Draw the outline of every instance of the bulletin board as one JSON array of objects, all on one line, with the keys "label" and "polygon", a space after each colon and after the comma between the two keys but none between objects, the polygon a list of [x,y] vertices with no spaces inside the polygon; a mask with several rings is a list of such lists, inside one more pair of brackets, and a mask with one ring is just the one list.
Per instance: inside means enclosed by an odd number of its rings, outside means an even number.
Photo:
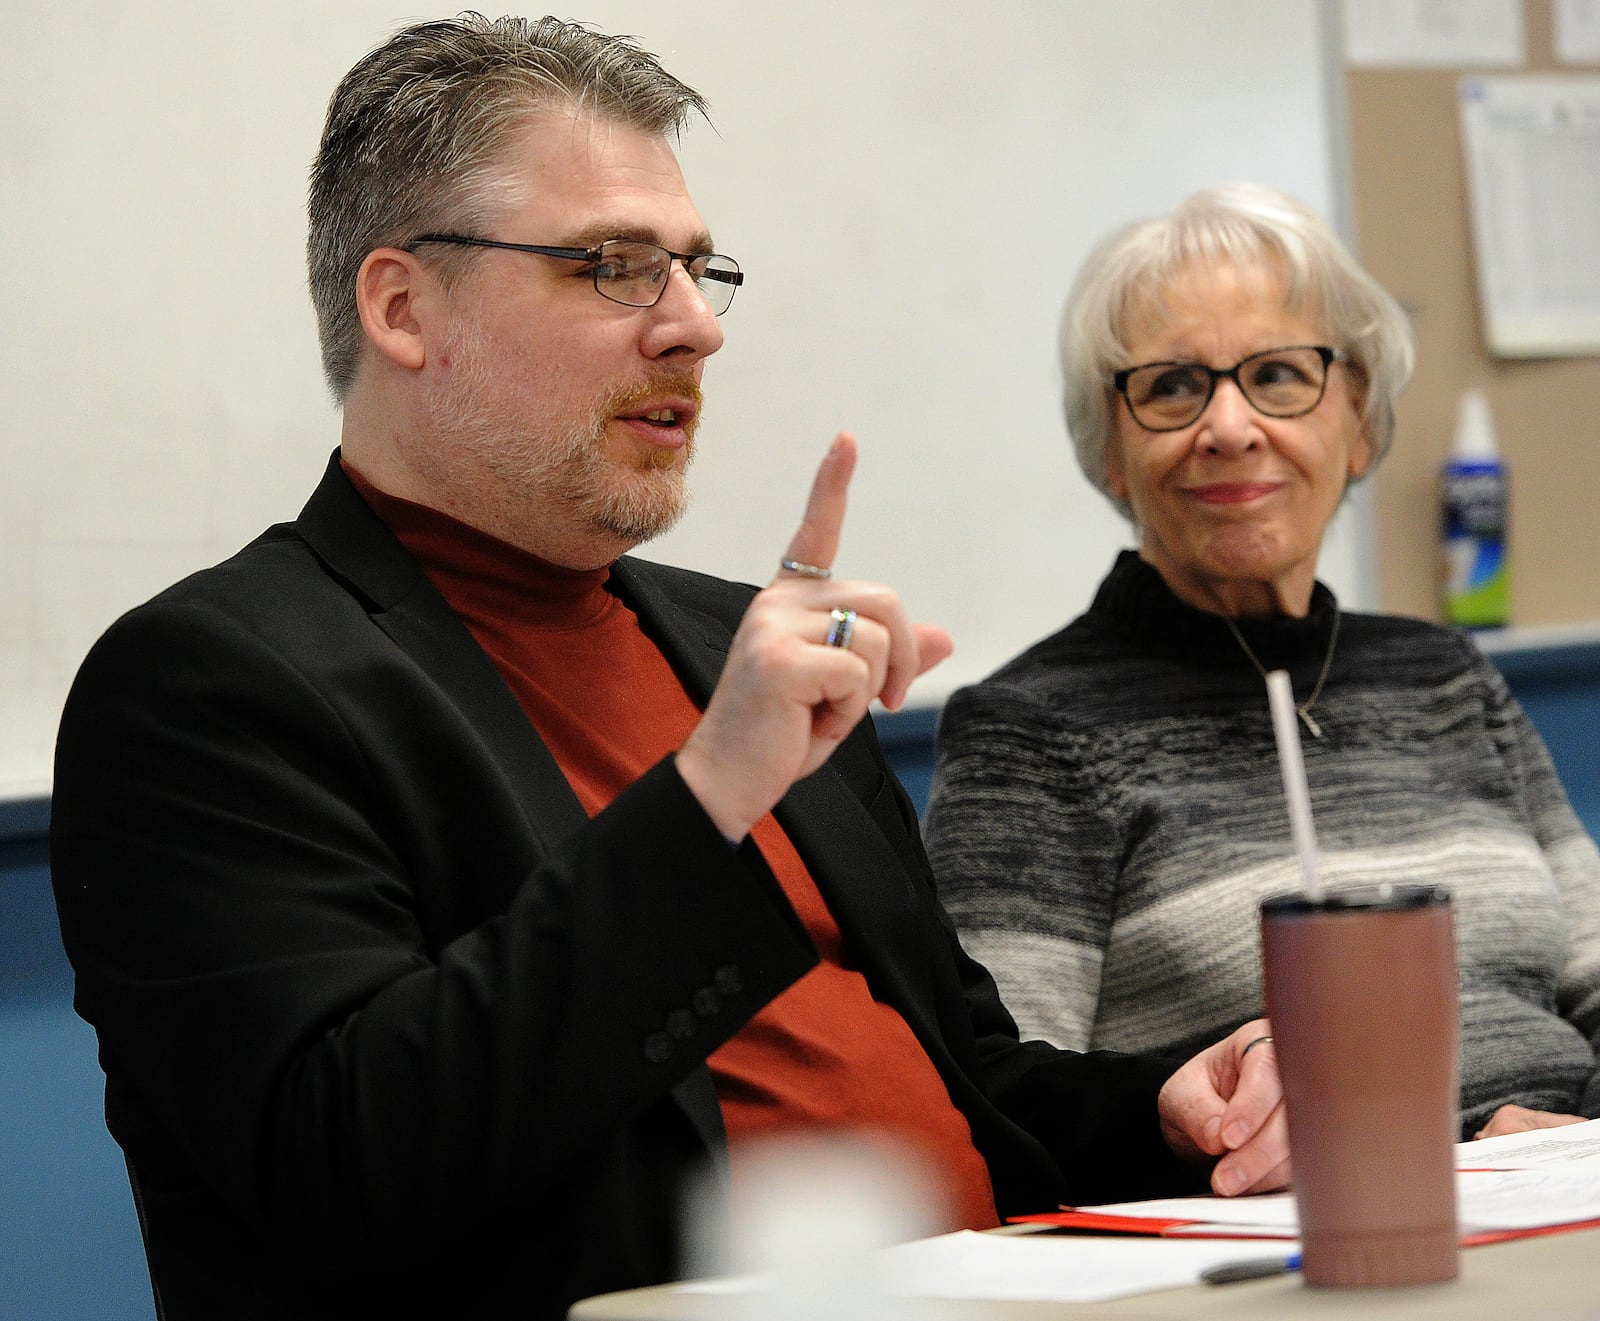
[{"label": "bulletin board", "polygon": [[[1483,387],[1491,402],[1499,445],[1511,473],[1511,631],[1538,637],[1600,637],[1600,356],[1502,357],[1490,352],[1480,308],[1459,104],[1463,77],[1486,72],[1469,65],[1434,68],[1347,68],[1346,88],[1355,233],[1363,264],[1402,302],[1412,318],[1418,342],[1418,370],[1400,405],[1395,447],[1372,482],[1380,603],[1385,610],[1439,619],[1438,469],[1451,450],[1459,396],[1468,387]],[[1600,63],[1557,62],[1553,33],[1553,0],[1523,0],[1526,61],[1518,68],[1494,67],[1492,76],[1600,74]],[[1600,228],[1600,210],[1586,222]]]}]

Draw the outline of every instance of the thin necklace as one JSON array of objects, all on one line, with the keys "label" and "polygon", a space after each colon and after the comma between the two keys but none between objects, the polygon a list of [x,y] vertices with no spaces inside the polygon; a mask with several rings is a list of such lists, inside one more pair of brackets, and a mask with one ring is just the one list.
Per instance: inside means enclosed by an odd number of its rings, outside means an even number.
[{"label": "thin necklace", "polygon": [[[1336,604],[1326,654],[1319,674],[1311,693],[1303,703],[1297,703],[1295,709],[1300,719],[1309,733],[1314,737],[1320,738],[1322,734],[1321,726],[1311,717],[1310,710],[1319,698],[1331,668],[1340,626],[1341,614]],[[1232,633],[1238,644],[1257,671],[1265,679],[1267,671],[1248,644],[1232,618],[1222,614],[1222,619]]]}]

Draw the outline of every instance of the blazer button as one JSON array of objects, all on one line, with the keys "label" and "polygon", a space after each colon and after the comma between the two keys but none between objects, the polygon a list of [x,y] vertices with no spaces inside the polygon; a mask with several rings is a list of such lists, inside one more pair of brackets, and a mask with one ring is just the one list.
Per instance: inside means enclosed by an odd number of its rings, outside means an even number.
[{"label": "blazer button", "polygon": [[666,1019],[666,1029],[672,1038],[679,1041],[685,1040],[693,1036],[698,1026],[694,1016],[688,1009],[679,1009],[670,1012]]},{"label": "blazer button", "polygon": [[651,1063],[663,1063],[670,1058],[674,1051],[673,1042],[665,1032],[658,1031],[648,1034],[644,1041],[643,1052],[645,1059]]},{"label": "blazer button", "polygon": [[742,991],[742,978],[736,965],[729,964],[718,967],[713,973],[713,985],[718,992],[726,997],[736,995]]},{"label": "blazer button", "polygon": [[709,1019],[720,1012],[721,1000],[716,991],[710,987],[702,987],[695,992],[691,999],[691,1005],[695,1013],[702,1019]]}]

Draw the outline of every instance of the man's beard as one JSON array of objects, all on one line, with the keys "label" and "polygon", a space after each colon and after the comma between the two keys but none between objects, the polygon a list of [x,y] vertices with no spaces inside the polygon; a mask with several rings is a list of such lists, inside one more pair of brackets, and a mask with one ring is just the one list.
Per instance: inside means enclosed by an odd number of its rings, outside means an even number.
[{"label": "man's beard", "polygon": [[[698,426],[701,392],[691,373],[675,369],[643,386],[616,390],[601,403],[587,431],[577,426],[552,448],[559,450],[565,496],[592,527],[636,546],[665,533],[679,520],[691,500],[686,473],[695,453],[694,434]],[[616,462],[603,449],[607,420],[631,412],[648,401],[665,397],[693,400],[696,411],[686,428],[687,440],[682,449],[652,448],[631,462]]]},{"label": "man's beard", "polygon": [[[702,396],[693,372],[673,366],[642,382],[614,390],[598,402],[589,417],[553,434],[536,434],[528,429],[526,418],[507,405],[503,391],[495,386],[487,353],[468,334],[451,345],[455,365],[452,386],[431,400],[433,432],[446,441],[446,452],[492,475],[495,485],[510,498],[502,512],[514,519],[538,505],[566,510],[594,532],[635,546],[665,533],[678,521],[690,502],[686,471],[693,458]],[[623,460],[613,459],[606,451],[606,431],[609,421],[662,397],[691,400],[695,406],[683,449],[653,448]],[[515,363],[499,370],[517,370]]]}]

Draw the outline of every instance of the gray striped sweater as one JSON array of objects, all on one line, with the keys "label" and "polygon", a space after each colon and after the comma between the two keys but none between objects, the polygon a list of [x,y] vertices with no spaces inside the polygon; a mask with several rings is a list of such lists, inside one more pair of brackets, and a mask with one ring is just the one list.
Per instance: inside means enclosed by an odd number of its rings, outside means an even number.
[{"label": "gray striped sweater", "polygon": [[[1069,1048],[1193,1053],[1262,1011],[1256,905],[1261,897],[1299,885],[1263,681],[1221,619],[1179,603],[1150,565],[1124,551],[1086,614],[947,702],[925,832],[942,895],[968,949],[992,971],[1023,1032]],[[1303,743],[1325,882],[1435,881],[1452,891],[1462,988],[1462,1133],[1467,1137],[1503,1102],[1600,1117],[1600,855],[1571,810],[1542,742],[1502,679],[1463,633],[1403,617],[1345,613],[1329,677],[1312,713],[1324,733]],[[1238,622],[1265,667],[1289,669],[1298,701],[1307,698],[1322,666],[1337,603],[1319,583],[1307,618]]]}]

